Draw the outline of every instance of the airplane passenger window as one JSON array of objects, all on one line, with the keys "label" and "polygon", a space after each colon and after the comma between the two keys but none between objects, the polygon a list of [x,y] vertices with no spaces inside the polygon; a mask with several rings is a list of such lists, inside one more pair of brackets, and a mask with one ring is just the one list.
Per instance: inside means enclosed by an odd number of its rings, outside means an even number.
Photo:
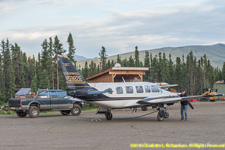
[{"label": "airplane passenger window", "polygon": [[153,85],[151,86],[152,92],[159,92],[159,90],[157,86]]},{"label": "airplane passenger window", "polygon": [[126,90],[127,94],[132,94],[133,92],[133,87],[131,86],[126,86]]},{"label": "airplane passenger window", "polygon": [[145,91],[146,93],[150,93],[150,86],[146,85],[145,86]]},{"label": "airplane passenger window", "polygon": [[116,90],[117,94],[123,94],[123,88],[121,87],[117,87]]},{"label": "airplane passenger window", "polygon": [[136,89],[137,93],[143,93],[143,87],[141,86],[136,86]]}]

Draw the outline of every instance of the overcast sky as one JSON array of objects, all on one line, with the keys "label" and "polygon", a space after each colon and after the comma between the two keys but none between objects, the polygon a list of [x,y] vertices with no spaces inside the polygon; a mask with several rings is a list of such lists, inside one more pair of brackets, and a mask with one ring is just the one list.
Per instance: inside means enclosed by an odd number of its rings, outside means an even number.
[{"label": "overcast sky", "polygon": [[44,39],[54,38],[57,35],[63,44],[64,49],[69,49],[66,40],[69,33],[72,33],[76,49],[76,54],[90,58],[96,57],[103,46],[105,47],[108,55],[115,55],[121,53],[134,51],[136,45],[141,50],[147,50],[155,48],[194,45],[208,45],[225,42],[225,0],[114,0],[110,1],[106,0],[0,0],[0,40],[7,39],[12,43],[16,42],[27,55],[33,55],[37,56],[38,52],[41,52],[41,45]]}]

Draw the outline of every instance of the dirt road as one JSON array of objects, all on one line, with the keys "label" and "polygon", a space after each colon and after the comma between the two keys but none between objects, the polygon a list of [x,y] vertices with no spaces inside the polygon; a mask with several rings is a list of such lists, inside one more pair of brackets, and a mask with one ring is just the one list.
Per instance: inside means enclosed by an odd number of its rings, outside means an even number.
[{"label": "dirt road", "polygon": [[[83,111],[79,117],[69,116],[63,116],[59,113],[53,113],[41,114],[39,118],[19,118],[15,115],[4,116],[0,116],[0,133],[1,137],[0,144],[0,149],[5,149],[9,150],[14,149],[20,150],[25,149],[39,150],[44,149],[60,150],[73,149],[73,150],[82,149],[130,149],[130,144],[164,144],[168,143],[175,144],[180,144],[201,143],[205,144],[209,143],[214,144],[225,144],[225,102],[193,102],[194,110],[188,109],[189,121],[180,121],[180,103],[170,107],[169,108],[170,117],[159,123],[156,118],[156,113],[139,118],[128,119],[128,118],[143,115],[149,112],[139,111],[133,114],[131,110],[116,110],[112,111],[113,115],[113,120],[109,121],[105,120],[105,115],[95,115],[96,111]],[[90,121],[93,118],[101,119],[101,122]]]}]

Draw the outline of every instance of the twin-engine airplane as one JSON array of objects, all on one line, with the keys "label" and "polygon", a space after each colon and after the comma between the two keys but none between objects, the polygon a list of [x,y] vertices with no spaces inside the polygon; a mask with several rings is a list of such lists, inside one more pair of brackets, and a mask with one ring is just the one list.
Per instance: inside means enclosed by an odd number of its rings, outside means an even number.
[{"label": "twin-engine airplane", "polygon": [[[158,87],[157,83],[143,82],[128,82],[106,83],[87,83],[74,66],[70,61],[68,57],[59,55],[58,58],[62,67],[63,71],[68,87],[67,94],[70,96],[81,99],[85,101],[99,106],[99,109],[97,113],[104,113],[107,120],[111,120],[113,117],[111,110],[114,109],[133,108],[134,110],[138,108],[142,108],[142,110],[146,110],[147,107],[157,108],[158,111],[157,120],[161,121],[165,118],[169,118],[169,114],[167,111],[167,107],[176,103],[180,101],[184,101],[208,96],[210,95],[203,95],[205,96],[200,95],[194,96],[180,97],[178,93],[172,93],[164,90]],[[217,94],[217,96],[221,96],[224,94]],[[166,89],[170,86],[165,86]]]}]

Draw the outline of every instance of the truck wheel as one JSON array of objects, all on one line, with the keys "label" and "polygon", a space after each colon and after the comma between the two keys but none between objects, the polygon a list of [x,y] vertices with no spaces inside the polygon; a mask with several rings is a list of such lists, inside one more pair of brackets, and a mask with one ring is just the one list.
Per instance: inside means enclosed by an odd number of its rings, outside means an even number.
[{"label": "truck wheel", "polygon": [[80,115],[81,111],[81,107],[77,104],[74,104],[72,110],[71,108],[71,113],[73,116],[77,116]]},{"label": "truck wheel", "polygon": [[69,115],[71,111],[69,110],[62,110],[61,113],[63,115]]},{"label": "truck wheel", "polygon": [[23,118],[26,117],[27,113],[25,112],[16,112],[16,113],[19,118]]},{"label": "truck wheel", "polygon": [[38,107],[36,106],[31,106],[29,110],[29,115],[31,118],[35,118],[39,116],[40,111]]}]

